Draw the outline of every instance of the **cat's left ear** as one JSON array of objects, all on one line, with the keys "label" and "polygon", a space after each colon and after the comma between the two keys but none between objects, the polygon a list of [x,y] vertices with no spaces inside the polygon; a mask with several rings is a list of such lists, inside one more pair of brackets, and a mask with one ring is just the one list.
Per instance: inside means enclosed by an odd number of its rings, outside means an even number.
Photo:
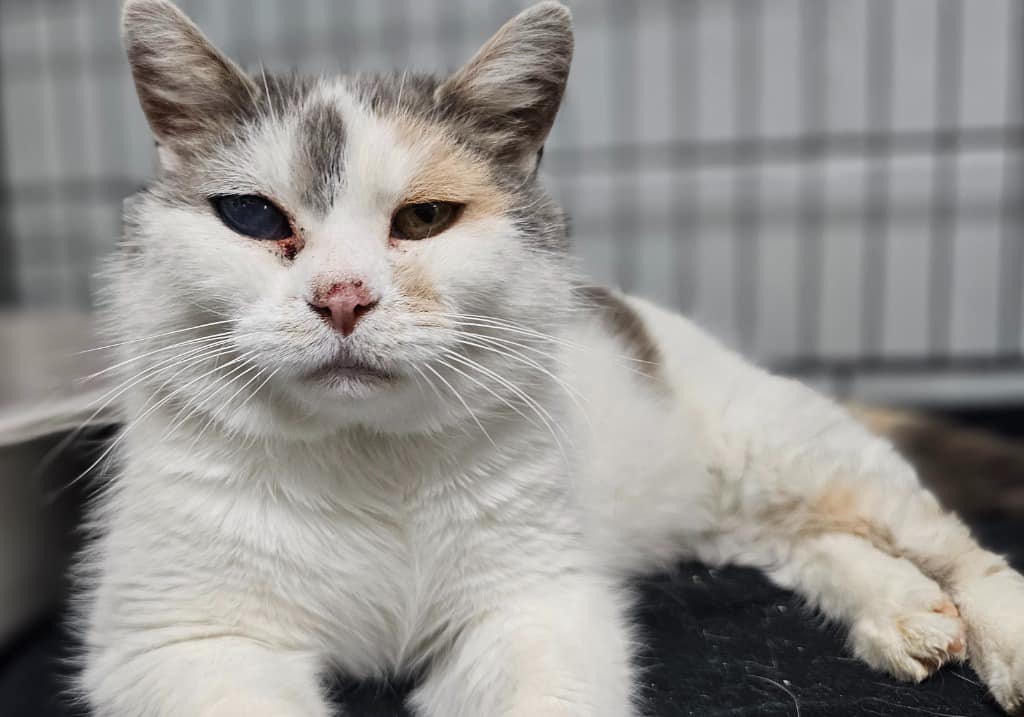
[{"label": "cat's left ear", "polygon": [[504,25],[478,52],[473,59],[436,89],[435,99],[454,121],[467,124],[467,129],[500,160],[518,164],[529,172],[534,168],[561,103],[569,73],[574,44],[570,11],[559,2],[541,2],[524,11]]},{"label": "cat's left ear", "polygon": [[251,112],[258,90],[242,70],[213,46],[191,20],[169,0],[127,0],[122,13],[122,34],[141,106],[158,143],[162,162],[166,168],[202,150],[209,140]]}]

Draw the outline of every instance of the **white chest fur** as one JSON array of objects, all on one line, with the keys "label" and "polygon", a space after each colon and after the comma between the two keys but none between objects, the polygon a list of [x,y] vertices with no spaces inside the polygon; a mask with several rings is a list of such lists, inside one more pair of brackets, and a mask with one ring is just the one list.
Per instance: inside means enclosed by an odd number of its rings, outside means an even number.
[{"label": "white chest fur", "polygon": [[101,587],[103,633],[116,637],[128,603],[145,600],[149,617],[177,640],[235,631],[262,636],[269,642],[326,655],[347,673],[361,676],[414,667],[451,639],[462,624],[492,601],[576,559],[579,532],[563,479],[548,460],[521,460],[523,436],[505,435],[517,461],[502,461],[488,444],[488,460],[480,461],[471,448],[433,452],[421,446],[398,446],[382,455],[345,443],[274,452],[265,446],[247,453],[234,448],[230,466],[203,456],[145,454],[145,464],[132,467],[133,476],[148,476],[119,487],[108,503],[112,522],[101,545],[107,576]]}]

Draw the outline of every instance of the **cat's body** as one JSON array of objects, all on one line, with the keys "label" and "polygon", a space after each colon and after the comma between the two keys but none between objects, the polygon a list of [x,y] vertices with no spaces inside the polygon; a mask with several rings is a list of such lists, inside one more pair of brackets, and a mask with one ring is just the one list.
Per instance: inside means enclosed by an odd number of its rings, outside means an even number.
[{"label": "cat's body", "polygon": [[159,141],[166,174],[128,208],[129,242],[114,260],[107,316],[123,353],[127,426],[117,444],[119,468],[96,511],[97,539],[84,562],[90,590],[83,689],[98,716],[306,717],[329,714],[319,677],[337,669],[359,678],[400,672],[418,679],[413,705],[424,717],[626,717],[637,714],[625,577],[690,557],[758,566],[851,629],[851,648],[873,666],[917,680],[967,652],[1004,707],[1019,708],[1024,686],[1024,579],[974,543],[965,529],[919,486],[913,469],[830,401],[745,363],[683,319],[648,304],[584,286],[567,257],[562,215],[536,184],[536,159],[560,99],[572,50],[568,15],[559,5],[543,4],[508,24],[467,67],[443,83],[423,78],[307,82],[245,77],[209,46],[183,16],[161,0],[133,0],[126,11],[126,35],[140,96]]}]

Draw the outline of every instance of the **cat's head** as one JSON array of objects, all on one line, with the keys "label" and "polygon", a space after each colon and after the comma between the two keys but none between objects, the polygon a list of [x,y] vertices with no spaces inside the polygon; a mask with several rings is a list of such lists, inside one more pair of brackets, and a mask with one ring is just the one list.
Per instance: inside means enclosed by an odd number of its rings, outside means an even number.
[{"label": "cat's head", "polygon": [[541,368],[556,345],[546,339],[566,318],[572,279],[563,214],[537,183],[537,166],[567,81],[573,44],[569,12],[557,2],[540,3],[508,22],[466,65],[445,79],[412,74],[307,79],[245,72],[219,52],[173,4],[164,0],[128,0],[123,19],[124,40],[141,104],[158,144],[162,172],[152,186],[126,203],[126,238],[115,259],[107,317],[134,360],[128,368],[150,370],[139,392],[247,433],[328,432],[349,422],[402,432],[466,421],[471,410],[488,411],[545,382]]}]

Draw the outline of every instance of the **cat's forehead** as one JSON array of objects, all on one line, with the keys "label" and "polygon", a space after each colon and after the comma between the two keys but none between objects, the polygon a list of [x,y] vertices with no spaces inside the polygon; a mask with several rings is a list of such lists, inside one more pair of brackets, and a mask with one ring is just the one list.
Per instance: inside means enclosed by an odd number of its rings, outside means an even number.
[{"label": "cat's forehead", "polygon": [[245,131],[222,147],[207,168],[210,193],[224,192],[229,187],[262,190],[289,205],[300,207],[321,216],[330,213],[343,195],[365,208],[390,207],[393,203],[419,200],[486,201],[484,206],[498,211],[499,197],[488,158],[458,134],[458,128],[435,106],[434,93],[438,81],[428,76],[403,74],[315,80],[255,75],[256,84],[264,90],[263,110],[247,121]]}]

